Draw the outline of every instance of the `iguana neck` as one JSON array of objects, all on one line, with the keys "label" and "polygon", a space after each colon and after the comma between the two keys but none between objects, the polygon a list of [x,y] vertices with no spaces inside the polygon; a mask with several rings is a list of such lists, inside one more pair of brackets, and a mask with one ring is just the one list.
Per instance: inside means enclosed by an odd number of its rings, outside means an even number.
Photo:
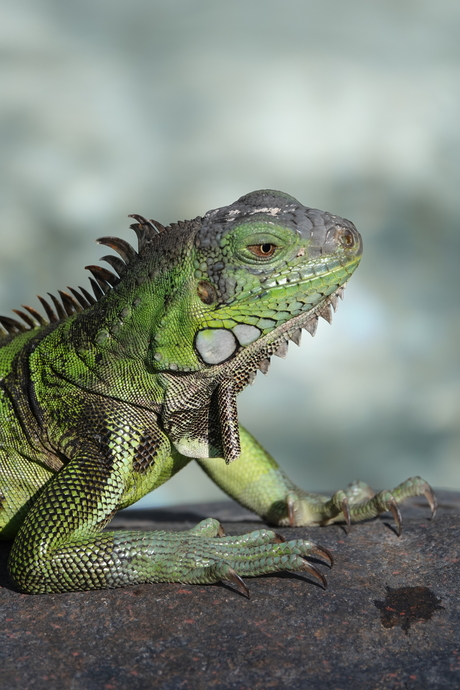
[{"label": "iguana neck", "polygon": [[190,282],[193,275],[193,220],[182,226],[173,226],[156,239],[157,246],[145,256],[140,255],[117,285],[89,309],[70,320],[71,341],[83,357],[85,349],[91,352],[91,357],[109,357],[113,360],[127,360],[137,362],[144,368],[147,374],[168,370],[192,371],[202,368],[203,364],[198,360],[194,347],[193,321],[189,316],[194,309],[194,302],[199,302],[195,290],[190,290]]}]

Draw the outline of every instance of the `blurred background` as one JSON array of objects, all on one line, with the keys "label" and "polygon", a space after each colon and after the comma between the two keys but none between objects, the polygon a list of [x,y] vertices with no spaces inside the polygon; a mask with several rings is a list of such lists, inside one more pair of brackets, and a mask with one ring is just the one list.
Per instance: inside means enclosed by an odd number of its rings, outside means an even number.
[{"label": "blurred background", "polygon": [[[194,217],[258,188],[282,189],[304,203],[352,219],[364,236],[364,258],[331,325],[321,322],[314,340],[305,332],[301,349],[292,344],[286,361],[273,358],[269,377],[258,374],[256,384],[239,397],[240,419],[304,489],[334,491],[358,477],[378,488],[389,488],[417,473],[436,486],[460,489],[459,261],[460,257],[460,4],[455,0],[321,0],[231,0],[3,0],[0,20],[0,314],[24,303],[38,307],[35,295],[88,282],[83,267],[105,253],[91,241],[108,233],[134,240],[126,215],[135,212],[167,222]],[[142,502],[142,506],[214,500],[225,497],[194,464]]]}]

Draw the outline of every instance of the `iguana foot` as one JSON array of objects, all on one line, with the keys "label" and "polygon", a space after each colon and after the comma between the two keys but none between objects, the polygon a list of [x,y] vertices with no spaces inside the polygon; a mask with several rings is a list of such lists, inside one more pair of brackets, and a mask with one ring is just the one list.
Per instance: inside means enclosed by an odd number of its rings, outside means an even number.
[{"label": "iguana foot", "polygon": [[330,568],[334,562],[332,556],[326,548],[304,539],[298,539],[287,541],[280,535],[270,530],[263,529],[236,536],[223,536],[223,530],[218,520],[206,519],[187,532],[159,532],[151,533],[152,546],[155,554],[153,566],[154,571],[148,581],[179,582],[193,584],[214,583],[223,580],[230,580],[239,591],[249,597],[249,591],[241,576],[252,577],[282,571],[303,571],[320,581],[324,588],[328,587],[326,579],[319,569],[306,560],[311,557],[325,559]]},{"label": "iguana foot", "polygon": [[435,517],[437,506],[437,500],[433,490],[421,477],[413,477],[400,484],[391,491],[385,490],[376,494],[370,486],[360,481],[350,483],[345,490],[339,490],[330,498],[324,496],[298,491],[289,491],[284,502],[279,501],[273,505],[267,518],[276,524],[285,526],[326,525],[341,521],[345,522],[348,530],[352,521],[356,522],[375,517],[384,512],[391,512],[396,523],[398,536],[402,533],[402,518],[398,505],[408,497],[424,495],[429,503],[431,510],[431,519]]}]

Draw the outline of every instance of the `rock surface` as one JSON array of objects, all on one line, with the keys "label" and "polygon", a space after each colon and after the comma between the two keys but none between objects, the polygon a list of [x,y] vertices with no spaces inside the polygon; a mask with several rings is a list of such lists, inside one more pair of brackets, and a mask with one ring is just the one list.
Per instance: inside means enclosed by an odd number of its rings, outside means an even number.
[{"label": "rock surface", "polygon": [[[320,565],[330,584],[326,591],[303,576],[282,574],[246,580],[251,592],[250,601],[226,585],[194,586],[175,584],[144,585],[115,590],[36,596],[23,595],[11,588],[5,567],[10,544],[0,543],[0,688],[10,689],[139,690],[154,688],[158,690],[308,688],[327,690],[412,690],[460,687],[460,609],[458,603],[460,586],[460,493],[439,491],[440,513],[434,522],[428,521],[429,510],[423,499],[412,499],[403,506],[404,529],[401,538],[396,537],[389,517],[354,525],[348,537],[341,526],[297,530],[295,535],[307,535],[333,551],[336,562],[332,571]],[[222,519],[227,535],[258,529],[261,521],[231,502],[164,509],[121,512],[110,527],[137,529],[186,529],[207,515]],[[292,530],[278,530],[287,536]]]}]

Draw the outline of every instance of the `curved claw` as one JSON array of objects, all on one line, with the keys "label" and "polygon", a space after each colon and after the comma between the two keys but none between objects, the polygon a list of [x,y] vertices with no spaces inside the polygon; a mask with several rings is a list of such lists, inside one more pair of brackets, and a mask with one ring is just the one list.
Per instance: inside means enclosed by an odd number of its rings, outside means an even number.
[{"label": "curved claw", "polygon": [[289,492],[286,497],[286,503],[288,515],[289,523],[290,526],[293,527],[296,525],[295,520],[295,504],[296,496],[291,492]]},{"label": "curved claw", "polygon": [[319,570],[319,569],[314,566],[306,561],[305,560],[301,569],[303,571],[305,571],[320,581],[325,589],[327,589],[327,582],[326,578]]},{"label": "curved claw", "polygon": [[393,497],[388,505],[388,509],[392,514],[396,524],[397,528],[397,537],[401,536],[402,530],[402,517],[399,509],[395,499]]},{"label": "curved claw", "polygon": [[222,524],[219,523],[219,526],[218,531],[216,536],[221,537],[225,537],[225,531],[222,525]]},{"label": "curved claw", "polygon": [[234,569],[229,566],[226,570],[225,574],[223,578],[231,581],[235,586],[238,591],[239,591],[249,599],[250,595],[249,589],[243,580]]},{"label": "curved claw", "polygon": [[438,506],[438,503],[436,495],[431,487],[428,485],[424,492],[423,492],[430,506],[431,512],[431,519],[435,518]]},{"label": "curved claw", "polygon": [[345,530],[347,534],[349,533],[351,526],[351,520],[348,499],[344,498],[341,503],[341,510],[343,514],[345,522],[346,522],[346,526]]},{"label": "curved claw", "polygon": [[311,548],[311,552],[317,554],[321,556],[326,557],[327,560],[329,560],[329,567],[332,568],[334,564],[334,559],[332,553],[326,548],[318,544],[316,544]]}]

